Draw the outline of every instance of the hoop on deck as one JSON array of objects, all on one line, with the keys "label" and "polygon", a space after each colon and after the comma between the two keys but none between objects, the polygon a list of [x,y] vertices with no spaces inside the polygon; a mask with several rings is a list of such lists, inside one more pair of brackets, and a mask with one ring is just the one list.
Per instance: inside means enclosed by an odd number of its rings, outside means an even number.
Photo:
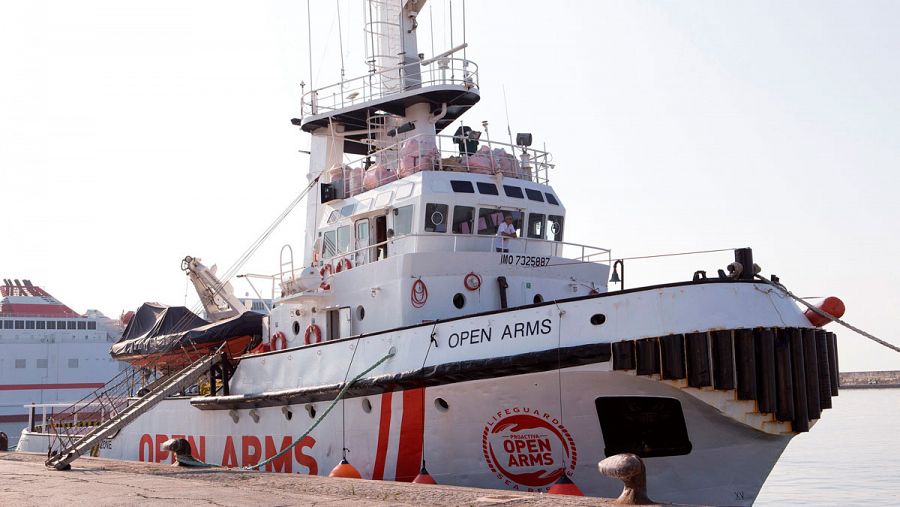
[{"label": "hoop on deck", "polygon": [[321,331],[320,327],[316,324],[312,323],[306,329],[304,335],[304,342],[307,346],[313,343],[321,343]]},{"label": "hoop on deck", "polygon": [[330,290],[330,283],[326,282],[326,278],[331,276],[333,272],[332,264],[326,263],[320,270],[320,275],[322,279],[320,286],[321,289],[326,290]]},{"label": "hoop on deck", "polygon": [[482,281],[481,277],[477,274],[473,272],[469,272],[464,278],[464,285],[467,290],[471,291],[475,291],[479,289],[481,285]]},{"label": "hoop on deck", "polygon": [[416,308],[420,308],[424,306],[428,298],[428,291],[425,282],[418,278],[412,285],[411,290],[411,304]]},{"label": "hoop on deck", "polygon": [[[282,350],[287,348],[287,344],[286,335],[282,332],[279,331],[272,335],[269,344],[270,350]],[[279,342],[281,346],[279,348]]]}]

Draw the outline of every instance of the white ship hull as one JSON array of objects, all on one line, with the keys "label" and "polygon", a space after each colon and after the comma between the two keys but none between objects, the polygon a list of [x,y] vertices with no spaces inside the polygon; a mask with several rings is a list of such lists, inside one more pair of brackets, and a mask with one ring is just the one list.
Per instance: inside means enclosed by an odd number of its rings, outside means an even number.
[{"label": "white ship hull", "polygon": [[[688,284],[602,295],[497,312],[242,358],[231,382],[231,396],[166,399],[100,445],[99,455],[124,460],[167,462],[174,458],[160,447],[169,438],[187,436],[200,460],[226,466],[247,466],[273,455],[305,432],[335,396],[341,384],[372,365],[393,348],[396,354],[361,380],[313,432],[282,458],[266,466],[269,471],[326,475],[342,457],[342,448],[349,448],[348,459],[367,479],[412,480],[424,459],[438,483],[545,492],[563,470],[589,495],[618,496],[622,484],[598,475],[596,464],[608,455],[597,400],[620,396],[678,400],[690,445],[681,455],[646,458],[650,496],[656,501],[739,505],[751,503],[794,432],[790,424],[758,412],[755,401],[739,401],[733,390],[688,387],[687,380],[661,380],[660,375],[636,375],[634,370],[614,372],[608,345],[619,341],[719,329],[809,327],[798,308],[763,284],[730,282]],[[48,436],[24,432],[20,449],[46,453]],[[604,324],[591,324],[591,315],[604,314]]]}]

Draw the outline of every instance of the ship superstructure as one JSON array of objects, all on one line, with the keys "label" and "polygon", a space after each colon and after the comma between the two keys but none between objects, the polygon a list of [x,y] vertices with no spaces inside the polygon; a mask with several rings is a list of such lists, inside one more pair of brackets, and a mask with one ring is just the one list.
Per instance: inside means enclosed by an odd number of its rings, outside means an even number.
[{"label": "ship superstructure", "polygon": [[[486,126],[465,124],[463,116],[480,99],[477,65],[457,55],[464,45],[428,58],[419,54],[415,36],[424,0],[374,1],[367,2],[370,73],[306,92],[296,125],[311,137],[305,241],[295,259],[293,247],[283,248],[276,277],[279,289],[263,328],[268,350],[223,360],[210,374],[208,394],[168,396],[211,365],[200,360],[162,383],[82,443],[65,444],[48,465],[63,467],[95,444],[102,456],[156,462],[175,459],[163,444],[170,437],[187,437],[196,459],[223,466],[259,466],[275,472],[325,474],[341,459],[349,459],[365,479],[412,481],[424,463],[438,483],[545,492],[565,475],[589,495],[616,496],[621,486],[596,474],[596,462],[616,453],[632,452],[646,459],[650,497],[662,502],[749,505],[792,436],[809,429],[838,392],[835,336],[815,326],[778,286],[759,279],[750,248],[735,250],[735,260],[716,277],[699,270],[683,282],[608,291],[611,251],[566,241],[565,202],[548,183],[553,158],[524,133],[508,144],[490,140]],[[25,434],[35,448],[47,448],[46,434]]]}]

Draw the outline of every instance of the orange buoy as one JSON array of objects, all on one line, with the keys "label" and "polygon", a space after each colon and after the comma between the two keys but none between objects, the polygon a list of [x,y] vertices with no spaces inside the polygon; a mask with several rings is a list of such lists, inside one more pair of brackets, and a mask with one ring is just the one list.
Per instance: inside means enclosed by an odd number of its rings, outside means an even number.
[{"label": "orange buoy", "polygon": [[346,459],[342,459],[338,465],[329,473],[329,477],[346,478],[350,478],[361,479],[361,476],[357,469],[350,464]]},{"label": "orange buoy", "polygon": [[564,473],[563,473],[557,481],[549,488],[548,493],[553,494],[577,496],[585,496],[582,492],[572,480]]},{"label": "orange buoy", "polygon": [[[838,297],[827,297],[814,306],[820,310],[836,318],[841,318],[845,312],[845,305]],[[832,321],[810,309],[807,309],[804,313],[806,317],[813,326],[821,327]]]},{"label": "orange buoy", "polygon": [[424,484],[430,484],[434,485],[436,482],[426,469],[424,459],[421,468],[419,474],[414,478],[413,483]]}]

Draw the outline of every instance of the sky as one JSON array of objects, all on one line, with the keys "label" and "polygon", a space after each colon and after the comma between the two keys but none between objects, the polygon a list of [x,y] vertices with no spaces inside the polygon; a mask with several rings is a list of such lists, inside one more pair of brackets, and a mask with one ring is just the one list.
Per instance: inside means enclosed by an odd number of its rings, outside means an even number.
[{"label": "sky", "polygon": [[[556,165],[550,180],[567,209],[566,241],[612,248],[614,258],[750,246],[765,275],[774,273],[800,296],[839,296],[847,305],[846,321],[899,345],[893,321],[898,307],[900,219],[900,3],[889,1],[558,1],[465,1],[467,57],[478,64],[482,101],[463,118],[471,126],[487,119],[492,138],[506,140],[506,131],[534,133],[535,144],[552,152]],[[227,269],[304,187],[309,139],[288,121],[299,114],[300,82],[318,87],[339,80],[342,52],[347,77],[365,73],[360,1],[311,1],[311,24],[304,1],[83,1],[0,2],[0,188],[4,218],[0,222],[0,275],[33,280],[80,313],[94,307],[113,317],[146,301],[192,305],[197,299],[178,266],[186,254]],[[713,273],[734,259],[729,252],[626,262],[628,287],[689,279],[697,268]],[[432,0],[419,16],[419,50],[428,57],[463,42],[462,0],[454,0],[453,41],[450,36],[449,1]],[[900,355],[841,328],[838,332],[842,371],[900,369]],[[290,243],[300,257],[304,222],[302,204],[242,268],[241,273],[277,273],[281,246]],[[268,294],[272,286],[258,280],[256,288]],[[240,295],[253,289],[236,282]]]}]

